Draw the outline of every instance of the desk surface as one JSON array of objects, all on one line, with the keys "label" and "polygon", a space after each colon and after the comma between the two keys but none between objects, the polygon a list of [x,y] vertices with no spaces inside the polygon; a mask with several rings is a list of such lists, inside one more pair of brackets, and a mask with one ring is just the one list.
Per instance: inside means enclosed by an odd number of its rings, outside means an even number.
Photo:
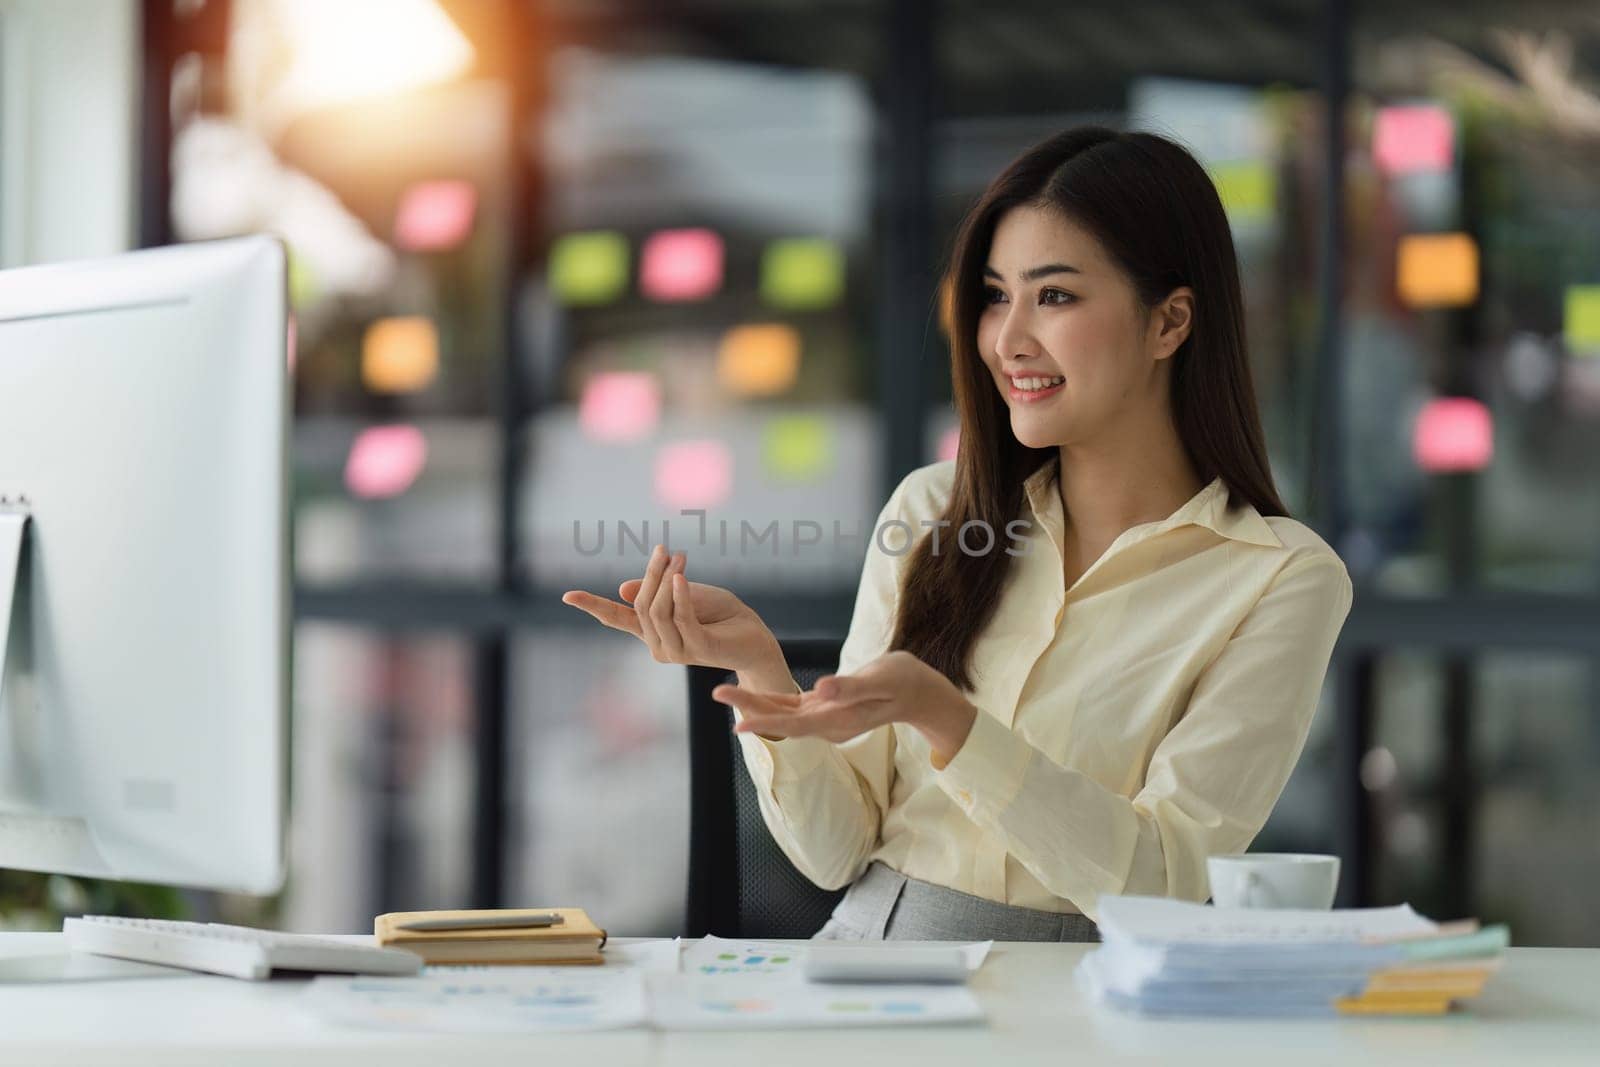
[{"label": "desk surface", "polygon": [[[1511,949],[1504,968],[1468,1011],[1437,1019],[1347,1019],[1307,1021],[1146,1020],[1110,1012],[1085,1001],[1070,974],[1089,945],[1001,942],[971,984],[990,1017],[987,1025],[955,1028],[907,1027],[868,1030],[669,1033],[640,1030],[561,1035],[463,1037],[415,1033],[391,1034],[326,1026],[295,1006],[305,980],[286,977],[261,983],[206,976],[0,987],[0,1064],[292,1064],[296,1067],[336,1064],[400,1065],[469,1062],[475,1067],[503,1064],[680,1065],[684,1067],[885,1064],[1006,1064],[1170,1063],[1193,1067],[1296,1063],[1411,1064],[1426,1062],[1487,1065],[1600,1062],[1600,949]],[[0,934],[0,956],[26,956],[61,951],[60,934]]]}]

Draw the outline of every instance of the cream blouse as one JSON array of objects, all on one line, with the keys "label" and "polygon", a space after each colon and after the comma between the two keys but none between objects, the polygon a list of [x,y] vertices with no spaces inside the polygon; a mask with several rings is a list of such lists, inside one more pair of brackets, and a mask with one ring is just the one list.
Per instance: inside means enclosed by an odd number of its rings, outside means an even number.
[{"label": "cream blouse", "polygon": [[[1063,511],[1054,458],[1027,480],[1024,524],[996,532],[996,549],[1015,551],[997,612],[974,646],[972,700],[980,712],[962,748],[940,769],[925,738],[907,723],[886,724],[838,745],[812,736],[769,741],[752,732],[738,735],[767,826],[795,866],[824,889],[847,886],[875,859],[907,875],[1006,904],[1094,916],[1101,893],[1152,894],[1201,901],[1209,897],[1205,857],[1244,850],[1264,824],[1303,748],[1334,645],[1352,603],[1352,585],[1341,558],[1307,526],[1286,517],[1264,518],[1249,504],[1229,509],[1226,484],[1216,478],[1168,518],[1126,529],[1069,589],[1065,588]],[[850,674],[888,650],[908,545],[932,529],[949,499],[956,465],[948,460],[910,472],[887,500],[872,534],[838,673]],[[958,551],[946,526],[939,550]],[[966,542],[976,552],[984,538],[974,529]]]}]

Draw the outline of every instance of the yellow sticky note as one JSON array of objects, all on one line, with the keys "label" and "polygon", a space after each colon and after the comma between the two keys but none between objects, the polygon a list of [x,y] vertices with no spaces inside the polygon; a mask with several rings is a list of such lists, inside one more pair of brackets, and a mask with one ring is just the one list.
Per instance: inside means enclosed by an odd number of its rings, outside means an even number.
[{"label": "yellow sticky note", "polygon": [[762,297],[769,305],[791,309],[812,309],[830,306],[838,301],[843,292],[845,265],[844,253],[835,242],[821,238],[792,238],[773,241],[764,250],[761,263],[760,288]]},{"label": "yellow sticky note", "polygon": [[1276,176],[1269,165],[1263,161],[1246,160],[1217,164],[1210,168],[1210,173],[1225,211],[1232,221],[1256,221],[1270,219],[1276,211]]},{"label": "yellow sticky note", "polygon": [[628,286],[629,248],[625,235],[612,231],[591,231],[566,235],[553,242],[549,257],[549,276],[551,288],[559,300],[569,305],[594,305],[608,303],[618,298]]},{"label": "yellow sticky note", "polygon": [[816,480],[826,475],[832,463],[831,435],[829,421],[818,416],[797,415],[774,418],[767,425],[764,432],[763,449],[764,464],[768,472],[777,479],[792,481]]},{"label": "yellow sticky note", "polygon": [[303,309],[316,301],[320,295],[320,285],[316,272],[307,261],[304,255],[290,247],[287,259],[287,284],[291,306],[296,309]]},{"label": "yellow sticky note", "polygon": [[1564,339],[1568,349],[1575,354],[1587,356],[1600,356],[1600,285],[1569,286],[1565,291],[1564,310]]}]

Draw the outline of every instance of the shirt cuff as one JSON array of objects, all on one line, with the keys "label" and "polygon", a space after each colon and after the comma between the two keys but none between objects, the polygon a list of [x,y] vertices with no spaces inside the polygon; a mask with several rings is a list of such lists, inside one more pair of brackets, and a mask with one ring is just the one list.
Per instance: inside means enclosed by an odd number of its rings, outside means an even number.
[{"label": "shirt cuff", "polygon": [[967,737],[958,752],[940,769],[930,754],[934,780],[974,821],[995,821],[1015,798],[1023,783],[1028,764],[1035,753],[1033,746],[980,707]]},{"label": "shirt cuff", "polygon": [[[802,779],[827,762],[832,743],[821,738],[808,736],[793,737],[770,741],[753,732],[736,734],[750,770],[758,786],[765,786]],[[740,712],[733,708],[734,725],[743,720]]]}]

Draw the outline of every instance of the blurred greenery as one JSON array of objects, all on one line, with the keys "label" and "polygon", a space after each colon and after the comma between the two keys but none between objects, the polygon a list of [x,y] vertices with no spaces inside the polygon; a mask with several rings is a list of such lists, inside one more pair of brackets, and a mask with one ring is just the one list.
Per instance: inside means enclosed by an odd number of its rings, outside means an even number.
[{"label": "blurred greenery", "polygon": [[132,917],[182,919],[188,910],[180,890],[165,886],[0,869],[0,929],[59,931],[64,917],[86,914],[109,914]]}]

